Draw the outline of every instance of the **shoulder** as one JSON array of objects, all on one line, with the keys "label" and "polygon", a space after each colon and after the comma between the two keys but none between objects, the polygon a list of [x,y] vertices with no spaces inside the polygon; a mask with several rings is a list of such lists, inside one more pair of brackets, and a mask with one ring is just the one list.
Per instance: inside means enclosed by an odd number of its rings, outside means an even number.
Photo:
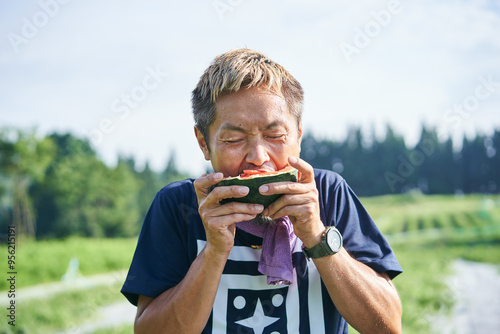
[{"label": "shoulder", "polygon": [[166,200],[169,201],[183,202],[188,199],[192,198],[195,194],[193,182],[194,182],[194,179],[186,179],[184,180],[176,181],[169,184],[164,187],[157,193],[156,198],[157,200],[164,201]]},{"label": "shoulder", "polygon": [[198,213],[197,199],[193,183],[194,179],[186,179],[179,181],[173,182],[167,185],[158,191],[149,210],[145,219],[144,225],[159,226],[164,229],[176,227],[183,233],[185,233],[186,222],[194,221],[199,218]]},{"label": "shoulder", "polygon": [[168,213],[175,215],[181,212],[190,212],[197,213],[197,199],[193,183],[195,179],[184,179],[186,180],[177,181],[170,183],[157,192],[153,202],[152,208],[158,210],[166,215]]},{"label": "shoulder", "polygon": [[314,174],[317,188],[320,192],[336,190],[340,187],[346,185],[344,178],[338,174],[330,170],[318,169],[314,168]]},{"label": "shoulder", "polygon": [[318,191],[318,196],[320,207],[320,213],[324,222],[329,222],[329,224],[337,225],[339,218],[346,209],[356,202],[357,198],[348,185],[343,177],[332,171],[319,169],[315,169],[315,177],[316,187]]}]

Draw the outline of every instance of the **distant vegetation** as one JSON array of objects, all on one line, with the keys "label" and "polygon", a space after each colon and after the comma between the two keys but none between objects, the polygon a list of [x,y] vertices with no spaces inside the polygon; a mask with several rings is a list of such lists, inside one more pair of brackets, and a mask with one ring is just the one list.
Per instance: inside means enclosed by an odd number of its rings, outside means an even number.
[{"label": "distant vegetation", "polygon": [[413,238],[419,241],[428,241],[433,238],[443,239],[449,234],[458,237],[465,234],[479,236],[500,235],[500,195],[439,195],[425,196],[417,192],[410,192],[402,195],[391,195],[363,198],[363,203],[383,233],[389,237],[399,240]]},{"label": "distant vegetation", "polygon": [[[17,249],[18,260],[16,268],[21,275],[16,288],[24,288],[28,286],[61,280],[64,274],[70,271],[70,261],[77,260],[76,264],[77,274],[85,277],[93,275],[128,269],[137,243],[137,238],[90,238],[73,237],[63,240],[45,240],[39,241],[29,240],[19,241]],[[0,291],[8,290],[8,281],[0,280]],[[7,254],[7,245],[0,245],[0,251]],[[4,272],[8,271],[6,261],[0,265]]]},{"label": "distant vegetation", "polygon": [[[163,172],[152,171],[147,163],[142,170],[138,170],[133,157],[120,157],[117,165],[113,167],[107,166],[97,155],[88,142],[69,133],[64,134],[56,133],[40,138],[32,131],[5,128],[0,130],[0,231],[7,231],[7,226],[16,225],[18,233],[39,239],[64,238],[70,236],[93,237],[125,237],[137,235],[144,217],[157,191],[170,182],[188,177],[187,173],[177,170],[174,151],[170,155]],[[317,138],[309,134],[303,138],[302,157],[315,167],[333,170],[341,174],[358,195],[367,196],[416,192],[432,194],[500,193],[500,131],[496,131],[490,136],[478,135],[472,139],[464,138],[460,150],[454,150],[450,139],[441,140],[436,130],[423,128],[420,140],[415,147],[407,147],[402,137],[387,126],[385,137],[378,140],[369,135],[363,135],[359,128],[352,128],[343,142]],[[403,232],[430,226],[439,228],[440,220],[430,221],[422,217],[406,218],[401,228]],[[464,220],[477,218],[458,214],[447,218],[453,225],[460,226]]]},{"label": "distant vegetation", "polygon": [[453,260],[460,258],[471,261],[491,263],[500,266],[500,195],[441,195],[425,196],[417,192],[412,192],[405,194],[362,198],[362,202],[390,243],[404,271],[401,275],[394,280],[403,304],[403,333],[429,333],[429,324],[433,321],[432,316],[439,312],[442,316],[449,314],[455,301],[453,292],[446,283],[446,278],[453,274],[450,267]]},{"label": "distant vegetation", "polygon": [[164,171],[160,173],[152,171],[147,163],[142,171],[136,170],[134,159],[121,157],[115,167],[108,166],[102,162],[86,140],[77,138],[71,134],[53,134],[39,139],[34,132],[3,129],[0,133],[0,230],[7,231],[7,225],[15,225],[18,229],[17,233],[41,239],[48,238],[61,238],[71,236],[94,237],[124,237],[137,235],[146,212],[157,191],[167,184],[175,180],[186,178],[188,175],[177,170],[175,162],[175,156],[172,151]]},{"label": "distant vegetation", "polygon": [[387,127],[385,137],[379,140],[371,134],[362,133],[361,128],[351,128],[343,141],[333,141],[327,138],[319,139],[309,135],[304,138],[302,144],[302,157],[316,168],[330,169],[340,173],[359,196],[369,196],[404,193],[416,189],[424,194],[485,193],[500,193],[500,130],[496,130],[491,136],[478,135],[474,138],[464,138],[455,150],[451,139],[441,137],[436,129],[422,127],[420,139],[414,147],[406,146],[402,136],[395,133],[391,128]]}]

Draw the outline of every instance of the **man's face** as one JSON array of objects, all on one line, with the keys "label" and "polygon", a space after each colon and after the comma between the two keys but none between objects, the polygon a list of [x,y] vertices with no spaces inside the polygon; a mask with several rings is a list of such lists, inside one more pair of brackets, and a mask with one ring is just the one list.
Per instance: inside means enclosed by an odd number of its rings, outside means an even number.
[{"label": "man's face", "polygon": [[271,171],[276,171],[288,165],[288,157],[293,156],[298,157],[300,152],[300,142],[302,135],[302,129],[301,124],[297,125],[296,119],[288,110],[286,102],[282,96],[262,88],[254,87],[249,89],[244,88],[236,92],[220,97],[216,103],[216,118],[209,128],[209,151],[203,136],[195,129],[199,144],[207,160],[211,160],[214,171],[223,173],[225,177],[238,175],[247,169],[263,169]]}]

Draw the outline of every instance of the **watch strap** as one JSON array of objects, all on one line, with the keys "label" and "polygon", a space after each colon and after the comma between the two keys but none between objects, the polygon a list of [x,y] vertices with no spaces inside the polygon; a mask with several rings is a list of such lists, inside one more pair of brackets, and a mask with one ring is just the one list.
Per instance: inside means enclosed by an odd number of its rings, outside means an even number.
[{"label": "watch strap", "polygon": [[326,235],[330,229],[335,229],[335,227],[331,226],[326,228],[322,235],[321,239],[321,243],[309,249],[305,247],[302,248],[303,252],[308,260],[312,258],[313,259],[319,258],[335,254],[336,252],[333,251],[328,244],[326,239]]}]

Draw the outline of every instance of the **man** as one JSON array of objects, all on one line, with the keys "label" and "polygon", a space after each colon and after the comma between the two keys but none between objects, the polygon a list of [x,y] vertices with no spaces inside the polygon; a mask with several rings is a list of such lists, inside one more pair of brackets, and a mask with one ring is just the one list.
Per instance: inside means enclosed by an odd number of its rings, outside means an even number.
[{"label": "man", "polygon": [[[401,333],[401,307],[398,295],[391,279],[400,273],[401,269],[391,249],[352,191],[341,177],[333,172],[314,169],[299,157],[302,134],[301,118],[303,99],[302,87],[284,68],[257,52],[245,48],[219,55],[201,77],[192,98],[196,137],[205,159],[211,161],[215,173],[203,175],[199,179],[176,182],[162,189],[157,195],[145,219],[131,267],[122,292],[137,308],[135,331],[141,333],[347,333],[347,322],[362,333]],[[218,187],[210,191],[223,177],[236,176],[248,169],[279,170],[289,165],[301,171],[298,182],[277,182],[259,188],[261,195],[284,194],[267,208],[257,204],[231,202],[220,204],[223,199],[245,197],[249,188],[241,186]],[[290,229],[289,250],[278,253],[293,266],[291,277],[269,284],[269,278],[260,272],[263,259],[271,250],[261,236],[246,232],[242,224],[268,229],[289,225]],[[268,224],[256,222],[256,217],[270,216],[276,223]],[[280,244],[277,238],[266,236],[275,245]]]}]

